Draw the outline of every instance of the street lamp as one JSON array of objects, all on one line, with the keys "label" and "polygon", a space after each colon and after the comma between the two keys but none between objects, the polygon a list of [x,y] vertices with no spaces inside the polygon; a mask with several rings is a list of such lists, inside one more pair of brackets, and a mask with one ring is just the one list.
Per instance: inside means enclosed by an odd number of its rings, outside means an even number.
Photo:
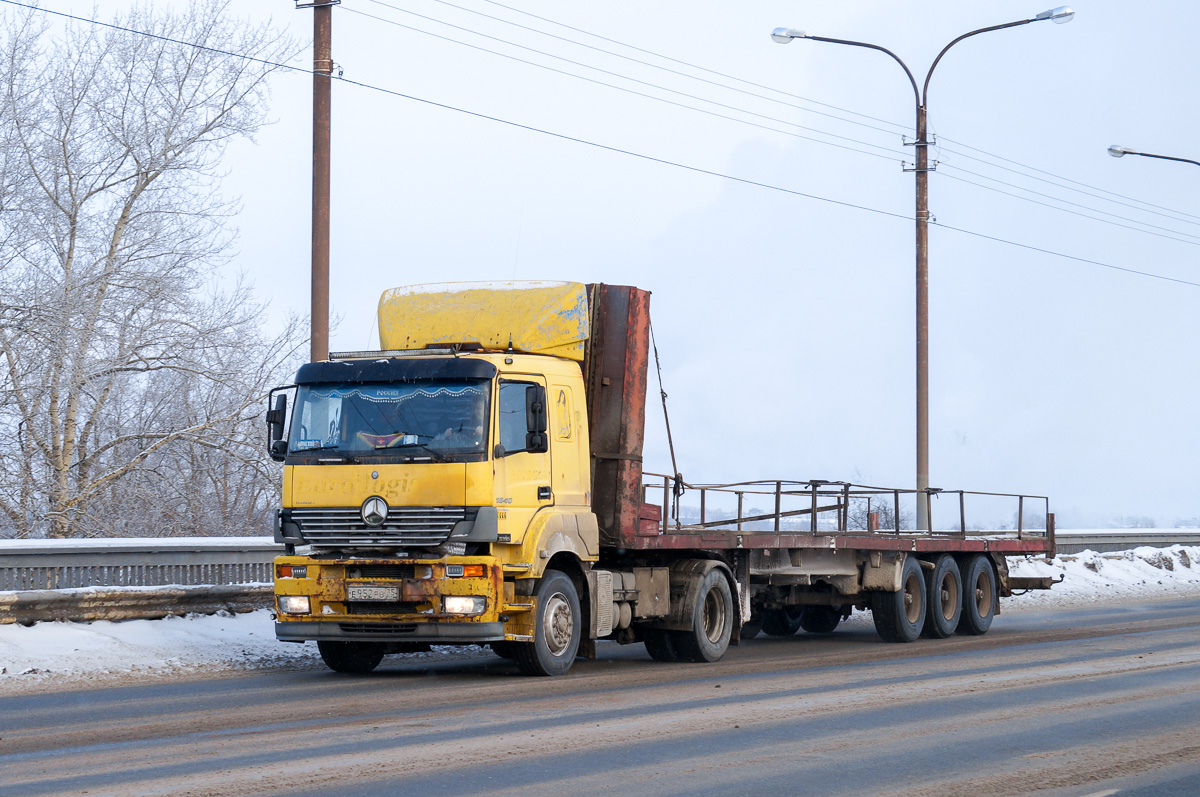
[{"label": "street lamp", "polygon": [[1184,158],[1160,155],[1141,152],[1125,147],[1117,145],[1112,145],[1107,150],[1110,155],[1118,158],[1128,154],[1152,158],[1182,162],[1194,164],[1200,166],[1200,161]]},{"label": "street lamp", "polygon": [[939,62],[949,49],[962,40],[979,34],[1046,20],[1064,24],[1074,16],[1074,10],[1064,6],[1042,12],[1031,18],[983,28],[959,36],[944,47],[934,60],[925,77],[923,86],[919,88],[913,74],[902,60],[889,50],[874,44],[809,35],[797,29],[776,28],[770,36],[776,43],[787,44],[796,38],[868,48],[883,52],[898,63],[910,80],[915,96],[916,116],[915,159],[916,195],[916,336],[917,472],[917,526],[919,530],[929,530],[928,506],[926,497],[929,483],[928,447],[928,175],[927,104],[927,96],[930,79]]}]

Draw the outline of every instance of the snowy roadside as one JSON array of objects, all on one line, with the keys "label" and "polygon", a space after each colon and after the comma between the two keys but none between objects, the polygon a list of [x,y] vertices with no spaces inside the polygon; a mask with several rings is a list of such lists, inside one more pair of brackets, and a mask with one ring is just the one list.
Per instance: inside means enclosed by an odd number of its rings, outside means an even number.
[{"label": "snowy roadside", "polygon": [[[0,694],[63,688],[77,682],[120,681],[268,670],[296,670],[322,667],[314,645],[277,642],[270,610],[261,610],[247,614],[86,623],[41,623],[28,627],[13,624],[0,626]],[[1123,552],[1097,553],[1089,551],[1046,559],[1010,560],[1012,575],[1066,577],[1050,591],[1038,591],[1003,599],[1002,612],[1006,614],[1050,608],[1172,598],[1200,595],[1200,547],[1176,546],[1169,548],[1142,547]],[[493,656],[483,648],[435,647],[431,652],[407,655],[412,661]],[[869,624],[869,614],[857,615],[849,622]]]}]

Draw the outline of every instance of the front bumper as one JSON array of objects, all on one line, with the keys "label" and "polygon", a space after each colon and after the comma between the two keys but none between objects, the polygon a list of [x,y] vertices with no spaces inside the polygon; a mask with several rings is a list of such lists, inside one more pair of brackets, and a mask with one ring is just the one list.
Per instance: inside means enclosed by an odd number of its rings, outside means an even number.
[{"label": "front bumper", "polygon": [[[311,557],[284,556],[276,559],[275,591],[277,602],[276,637],[282,641],[335,640],[361,640],[449,644],[469,644],[504,640],[508,615],[502,566],[496,557],[448,557],[440,559],[394,559],[372,558],[334,560]],[[446,610],[446,601],[458,596],[482,600],[483,611],[463,616]],[[303,613],[286,613],[279,599],[288,596],[300,597],[308,610]]]},{"label": "front bumper", "polygon": [[501,641],[505,639],[504,622],[467,623],[455,622],[426,622],[413,623],[368,621],[356,619],[276,622],[275,627],[278,640],[293,642],[333,640],[342,641],[396,641],[441,644],[465,644]]}]

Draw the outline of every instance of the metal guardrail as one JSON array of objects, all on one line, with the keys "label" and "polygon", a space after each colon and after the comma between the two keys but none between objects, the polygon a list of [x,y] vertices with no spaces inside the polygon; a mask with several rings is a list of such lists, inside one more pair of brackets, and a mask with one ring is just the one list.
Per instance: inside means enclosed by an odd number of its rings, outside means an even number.
[{"label": "metal guardrail", "polygon": [[1200,529],[1147,529],[1143,530],[1103,530],[1060,532],[1056,534],[1058,554],[1072,554],[1087,550],[1099,552],[1121,551],[1143,546],[1156,547],[1169,547],[1173,545],[1200,546]]},{"label": "metal guardrail", "polygon": [[270,537],[232,538],[197,537],[193,538],[136,538],[44,540],[0,540],[0,591],[46,590],[91,587],[123,587],[261,584],[273,582],[272,562],[284,549]]}]

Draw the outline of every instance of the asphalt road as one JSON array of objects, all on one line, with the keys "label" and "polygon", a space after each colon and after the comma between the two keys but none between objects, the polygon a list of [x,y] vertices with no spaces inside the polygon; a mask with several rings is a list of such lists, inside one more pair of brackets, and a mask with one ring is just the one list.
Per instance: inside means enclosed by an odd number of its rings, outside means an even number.
[{"label": "asphalt road", "polygon": [[1002,615],[987,636],[883,644],[867,624],[844,627],[832,636],[753,639],[712,665],[658,664],[639,646],[602,645],[599,661],[579,663],[565,678],[521,678],[510,663],[491,656],[423,665],[392,656],[371,676],[346,676],[320,671],[258,673],[0,698],[0,795],[388,795],[564,795],[592,792],[629,794],[948,795],[1197,795],[1200,785],[1200,599]]}]

